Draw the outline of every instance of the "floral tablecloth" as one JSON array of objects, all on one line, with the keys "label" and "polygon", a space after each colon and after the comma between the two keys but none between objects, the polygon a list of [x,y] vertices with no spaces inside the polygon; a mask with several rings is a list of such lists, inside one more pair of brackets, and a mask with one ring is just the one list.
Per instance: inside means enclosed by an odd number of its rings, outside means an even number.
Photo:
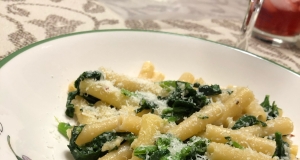
[{"label": "floral tablecloth", "polygon": [[[127,18],[123,16],[109,5],[99,0],[10,0],[0,0],[0,60],[19,49],[35,42],[59,35],[90,30],[123,29],[132,29],[151,30],[183,34],[210,40],[224,44],[234,46],[240,37],[240,32],[241,21],[234,19],[231,20],[219,18],[206,18],[198,19],[178,18],[174,17],[165,19],[161,17],[147,19]],[[300,49],[293,47],[286,49],[274,47],[270,45],[254,39],[250,39],[248,51],[265,58],[280,64],[296,72],[300,73]],[[220,3],[226,4],[231,0],[222,0]]]}]

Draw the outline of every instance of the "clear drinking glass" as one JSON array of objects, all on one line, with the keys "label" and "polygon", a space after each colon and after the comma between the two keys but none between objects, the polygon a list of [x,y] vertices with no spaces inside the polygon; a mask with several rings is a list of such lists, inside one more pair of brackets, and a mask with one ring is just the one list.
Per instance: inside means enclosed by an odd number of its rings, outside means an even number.
[{"label": "clear drinking glass", "polygon": [[288,46],[295,45],[297,40],[300,35],[300,0],[264,0],[261,10],[257,18],[253,31],[253,36],[259,39],[273,44],[277,46]]}]

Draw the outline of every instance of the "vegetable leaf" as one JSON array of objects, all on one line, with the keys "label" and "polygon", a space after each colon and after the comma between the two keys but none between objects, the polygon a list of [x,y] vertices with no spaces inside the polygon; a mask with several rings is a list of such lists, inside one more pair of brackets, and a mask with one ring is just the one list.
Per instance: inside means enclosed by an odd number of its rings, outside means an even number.
[{"label": "vegetable leaf", "polygon": [[176,87],[176,81],[163,81],[158,84],[162,87],[162,88],[168,92],[169,92],[175,89]]},{"label": "vegetable leaf", "polygon": [[178,81],[164,81],[159,83],[164,89],[168,89],[169,93],[167,96],[161,97],[157,97],[162,100],[166,100],[169,107],[163,111],[162,117],[167,119],[170,121],[174,121],[178,123],[183,120],[184,117],[187,117],[194,113],[198,111],[210,102],[208,98],[201,92],[194,88],[194,85],[191,84],[186,82]]},{"label": "vegetable leaf", "polygon": [[[74,106],[75,105],[71,104],[72,100],[78,95],[80,95],[80,91],[79,88],[80,82],[86,79],[91,79],[100,80],[104,79],[104,78],[103,74],[99,71],[86,71],[88,72],[83,72],[77,79],[74,83],[74,85],[77,90],[72,92],[69,92],[68,95],[66,106],[67,109],[66,109],[65,113],[68,117],[73,118],[74,116],[74,110],[75,112]],[[84,95],[82,96],[86,101],[87,99],[88,103],[93,104],[100,100],[99,99],[90,95]]]},{"label": "vegetable leaf", "polygon": [[66,108],[65,114],[69,117],[72,118],[74,117],[74,110],[75,112],[74,105],[70,103],[73,101],[71,100],[75,99],[76,95],[78,95],[78,91],[72,91],[74,92],[69,92],[68,94],[66,106],[67,110]]},{"label": "vegetable leaf", "polygon": [[235,141],[233,141],[232,142],[231,137],[229,137],[229,136],[224,138],[229,141],[225,144],[227,144],[233,147],[241,149],[244,149],[244,147],[240,145],[240,144]]},{"label": "vegetable leaf", "polygon": [[283,141],[281,133],[277,132],[275,133],[276,149],[274,153],[273,157],[276,156],[280,159],[289,159],[289,152],[284,148],[288,148],[289,146],[289,144]]},{"label": "vegetable leaf", "polygon": [[267,113],[267,120],[268,120],[276,118],[279,114],[278,108],[279,109],[275,103],[275,101],[273,101],[272,105],[270,105],[269,96],[270,95],[266,95],[264,100],[261,104],[261,105],[266,113]]},{"label": "vegetable leaf", "polygon": [[244,115],[240,118],[239,118],[231,129],[235,130],[239,129],[243,127],[246,127],[259,124],[263,126],[264,128],[265,126],[266,128],[267,124],[259,120],[254,116],[250,115]]},{"label": "vegetable leaf", "polygon": [[226,90],[229,95],[230,95],[234,92],[233,91],[228,89]]},{"label": "vegetable leaf", "polygon": [[85,94],[82,95],[82,96],[90,105],[94,105],[95,103],[99,101],[99,99],[91,95]]},{"label": "vegetable leaf", "polygon": [[85,71],[87,72],[83,72],[77,79],[74,83],[75,88],[79,91],[78,89],[79,89],[80,82],[86,79],[91,79],[98,80],[96,81],[102,80],[104,79],[104,75],[99,71]]},{"label": "vegetable leaf", "polygon": [[70,142],[68,146],[71,152],[71,153],[76,160],[96,160],[100,157],[106,154],[108,152],[102,152],[101,150],[103,145],[107,142],[116,139],[117,135],[117,133],[113,132],[105,132],[95,138],[90,142],[87,143],[82,146],[78,146],[75,142],[78,136],[81,132],[84,127],[85,126],[74,126],[71,137]]},{"label": "vegetable leaf", "polygon": [[135,149],[134,150],[133,154],[138,157],[142,159],[146,159],[147,155],[148,156],[152,157],[151,156],[154,152],[158,150],[157,146],[153,145],[148,145],[150,146],[142,146],[138,147]]},{"label": "vegetable leaf", "polygon": [[157,104],[154,103],[154,102],[146,100],[147,99],[142,98],[139,104],[140,108],[136,109],[136,113],[142,112],[144,109],[150,109],[153,114],[155,108],[157,108]]},{"label": "vegetable leaf", "polygon": [[59,133],[61,133],[64,137],[68,138],[67,134],[67,130],[73,127],[68,123],[60,122],[58,125],[58,129]]},{"label": "vegetable leaf", "polygon": [[122,87],[121,92],[122,94],[128,97],[130,97],[136,95],[135,93],[130,91],[123,88]]},{"label": "vegetable leaf", "polygon": [[[203,156],[206,152],[209,141],[206,139],[198,137],[193,137],[188,140],[189,141],[183,142],[176,138],[171,135],[163,135],[156,140],[155,145],[144,146],[138,147],[134,150],[134,155],[137,156],[142,159],[153,160],[165,160],[170,159],[174,160],[191,159],[196,159],[197,156],[201,155]],[[178,150],[174,153],[174,148],[178,148],[179,146]]]},{"label": "vegetable leaf", "polygon": [[220,85],[215,84],[213,85],[208,86],[210,85],[203,85],[199,87],[199,92],[201,92],[205,95],[208,96],[221,94],[222,92],[219,86]]},{"label": "vegetable leaf", "polygon": [[[125,136],[123,136],[125,140],[129,142],[131,144],[134,140],[134,139],[138,138],[132,133],[125,133]],[[119,134],[120,134],[120,133],[119,132]]]}]

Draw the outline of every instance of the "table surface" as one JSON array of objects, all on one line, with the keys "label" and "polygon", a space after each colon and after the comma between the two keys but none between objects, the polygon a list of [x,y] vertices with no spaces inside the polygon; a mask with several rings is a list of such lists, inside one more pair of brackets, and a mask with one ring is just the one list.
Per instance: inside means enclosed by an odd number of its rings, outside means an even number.
[{"label": "table surface", "polygon": [[[93,0],[29,0],[2,0],[0,4],[0,60],[19,49],[31,44],[48,38],[71,33],[92,30],[123,29],[132,29],[151,30],[175,33],[197,37],[217,42],[231,46],[234,46],[240,38],[240,30],[241,22],[236,19],[208,18],[195,19],[179,18],[169,18],[165,19],[161,17],[147,19],[127,18],[121,15],[109,5],[101,1]],[[249,42],[249,46],[248,51],[260,56],[266,58],[294,71],[300,73],[300,49],[295,47],[289,48],[278,48],[252,38]],[[227,3],[231,0],[224,0],[223,3]]]}]

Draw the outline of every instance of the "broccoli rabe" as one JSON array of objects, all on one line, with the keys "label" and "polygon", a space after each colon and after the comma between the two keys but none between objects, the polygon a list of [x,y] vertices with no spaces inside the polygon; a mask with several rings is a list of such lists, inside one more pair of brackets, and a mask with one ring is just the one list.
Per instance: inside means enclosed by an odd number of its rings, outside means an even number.
[{"label": "broccoli rabe", "polygon": [[219,94],[222,92],[219,87],[218,85],[213,85],[209,86],[205,85],[201,86],[200,84],[196,84],[192,85],[192,84],[186,82],[176,81],[162,81],[164,82],[160,82],[160,86],[167,92],[168,92],[167,96],[163,96],[159,97],[158,98],[162,100],[166,100],[169,107],[169,108],[163,110],[163,114],[162,117],[167,119],[170,121],[180,122],[185,117],[187,117],[194,113],[198,111],[210,102],[210,100],[206,96]]},{"label": "broccoli rabe", "polygon": [[68,138],[67,134],[67,130],[73,127],[68,123],[60,122],[59,121],[58,128],[59,133],[61,133],[64,137]]},{"label": "broccoli rabe", "polygon": [[130,91],[123,88],[122,87],[121,92],[122,94],[128,97],[135,96],[137,95],[135,93]]},{"label": "broccoli rabe", "polygon": [[276,156],[280,159],[289,159],[290,157],[288,149],[289,148],[289,144],[287,142],[283,141],[281,133],[277,132],[275,134],[276,148],[275,152],[273,156],[273,157]]},{"label": "broccoli rabe", "polygon": [[279,115],[279,111],[278,111],[279,109],[275,103],[275,102],[274,100],[271,106],[269,99],[269,95],[266,95],[264,101],[260,104],[263,108],[264,110],[267,114],[267,120],[273,119],[275,118]]},{"label": "broccoli rabe", "polygon": [[[80,82],[86,79],[90,79],[99,80],[105,79],[104,78],[103,74],[99,71],[86,71],[88,72],[83,72],[77,79],[74,83],[74,85],[76,89],[76,91],[70,92],[69,91],[66,105],[67,110],[66,108],[65,114],[69,117],[72,118],[74,117],[74,105],[70,102],[78,95],[80,95],[80,90],[79,88]],[[82,96],[89,104],[93,104],[100,100],[99,99],[90,95],[86,94],[83,94]]]},{"label": "broccoli rabe", "polygon": [[205,95],[208,96],[221,94],[222,92],[219,86],[220,85],[215,84],[214,85],[210,85],[209,87],[209,85],[205,85],[199,86],[199,92],[201,92]]},{"label": "broccoli rabe", "polygon": [[198,137],[193,137],[188,140],[184,142],[183,142],[176,138],[170,135],[165,134],[161,136],[156,140],[155,145],[144,146],[138,147],[134,150],[134,155],[142,159],[153,160],[167,160],[169,159],[176,160],[195,159],[200,156],[204,158],[206,158],[205,154],[208,146],[209,142],[207,139]]},{"label": "broccoli rabe", "polygon": [[146,100],[147,99],[142,98],[139,104],[140,107],[137,109],[136,108],[136,113],[142,112],[144,109],[150,109],[151,111],[151,113],[153,113],[155,108],[157,108],[157,104],[154,103],[154,102]]},{"label": "broccoli rabe", "polygon": [[241,149],[243,149],[245,148],[238,143],[239,142],[233,141],[232,142],[231,137],[227,136],[229,137],[223,137],[229,142],[225,143],[233,147]]},{"label": "broccoli rabe", "polygon": [[[96,137],[90,142],[87,143],[82,146],[78,146],[75,141],[81,132],[84,127],[84,125],[80,125],[82,126],[74,126],[72,130],[70,141],[68,147],[69,148],[71,153],[76,160],[96,160],[107,153],[107,151],[102,152],[102,148],[105,143],[108,142],[115,140],[117,137],[121,137],[125,140],[122,143],[126,141],[127,142],[131,143],[136,137],[133,133],[125,132],[105,132],[101,134]],[[61,122],[58,127],[58,130],[59,128],[61,134],[66,135],[66,130],[72,127],[69,124]]]},{"label": "broccoli rabe", "polygon": [[259,124],[264,127],[268,126],[267,125],[267,124],[259,120],[254,116],[250,115],[244,115],[238,119],[232,128],[234,130],[239,129],[243,127],[246,127]]},{"label": "broccoli rabe", "polygon": [[74,126],[71,137],[70,142],[68,146],[71,152],[71,153],[76,160],[96,160],[100,157],[106,154],[108,152],[102,152],[101,150],[103,145],[107,142],[117,138],[117,134],[114,132],[105,132],[102,134],[93,139],[91,142],[89,142],[82,146],[78,146],[75,142],[78,136],[81,132],[84,127],[85,126]]}]

